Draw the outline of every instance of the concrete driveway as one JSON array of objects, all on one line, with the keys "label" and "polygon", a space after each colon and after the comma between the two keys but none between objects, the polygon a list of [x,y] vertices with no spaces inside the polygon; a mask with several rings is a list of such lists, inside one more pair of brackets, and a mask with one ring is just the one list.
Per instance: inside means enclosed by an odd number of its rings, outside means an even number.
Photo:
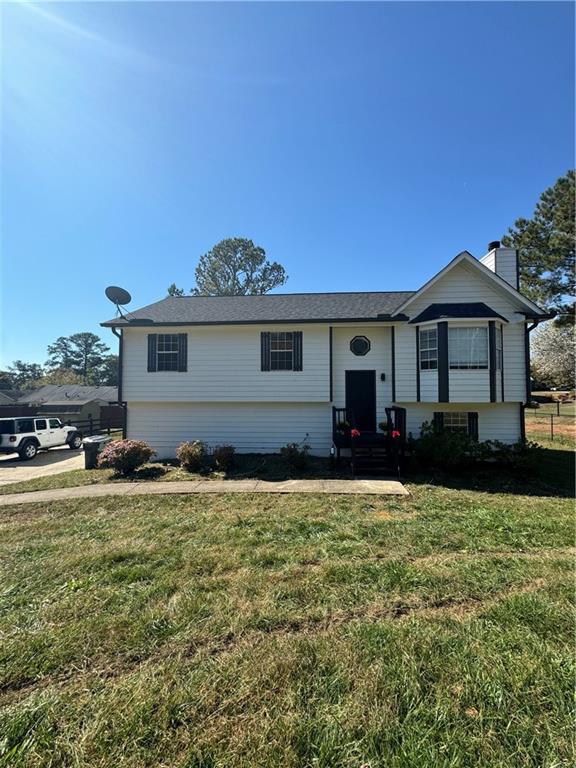
[{"label": "concrete driveway", "polygon": [[17,454],[0,454],[0,485],[8,484],[56,474],[84,467],[84,456],[83,451],[72,451],[66,446],[39,452],[32,461],[21,461]]}]

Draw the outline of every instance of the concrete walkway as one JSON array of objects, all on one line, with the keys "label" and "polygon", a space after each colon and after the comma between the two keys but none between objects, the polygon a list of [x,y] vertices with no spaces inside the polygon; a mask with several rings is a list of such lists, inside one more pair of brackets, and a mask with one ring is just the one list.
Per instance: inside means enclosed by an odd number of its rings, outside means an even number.
[{"label": "concrete walkway", "polygon": [[312,480],[291,480],[280,482],[274,482],[258,480],[210,480],[188,481],[146,482],[137,483],[121,482],[9,494],[0,496],[0,506],[36,502],[47,502],[70,499],[112,496],[121,496],[204,493],[262,493],[359,494],[405,496],[410,495],[400,481],[388,480],[356,479],[347,480],[314,479]]}]

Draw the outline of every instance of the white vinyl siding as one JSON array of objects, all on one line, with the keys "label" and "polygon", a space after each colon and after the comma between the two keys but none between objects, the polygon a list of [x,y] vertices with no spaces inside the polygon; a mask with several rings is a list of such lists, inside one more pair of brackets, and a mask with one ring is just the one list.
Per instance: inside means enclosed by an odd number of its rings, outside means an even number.
[{"label": "white vinyl siding", "polygon": [[127,432],[130,439],[146,440],[157,452],[157,458],[173,458],[178,445],[183,441],[202,440],[212,447],[226,443],[234,446],[239,453],[276,453],[283,446],[290,442],[302,443],[307,434],[312,454],[327,456],[331,445],[331,408],[329,404],[247,403],[190,403],[128,402]]},{"label": "white vinyl siding", "polygon": [[289,326],[291,331],[299,330],[303,331],[303,371],[274,371],[273,375],[261,370],[261,331],[286,331],[285,327],[272,326],[195,326],[174,328],[174,333],[188,333],[187,372],[163,371],[161,377],[147,371],[147,337],[150,330],[143,328],[124,329],[123,398],[131,402],[163,401],[168,402],[244,402],[248,401],[271,402],[329,402],[329,356],[328,325]]},{"label": "white vinyl siding", "polygon": [[417,330],[414,326],[404,325],[397,325],[395,331],[396,388],[396,402],[411,402],[416,401],[417,392],[416,385],[416,367],[417,363],[416,358],[416,336]]},{"label": "white vinyl siding", "polygon": [[523,323],[504,325],[503,332],[504,381],[504,402],[519,401],[524,402],[526,398],[525,342],[525,327]]},{"label": "white vinyl siding", "polygon": [[[376,370],[376,398],[377,422],[385,418],[385,407],[391,405],[392,393],[391,377],[392,373],[391,348],[391,328],[379,326],[365,327],[334,327],[333,332],[333,404],[338,407],[345,407],[345,371],[350,370]],[[356,336],[364,336],[370,340],[370,349],[367,354],[360,356],[354,355],[350,348],[350,342]],[[381,374],[385,375],[385,381],[381,381]]]}]

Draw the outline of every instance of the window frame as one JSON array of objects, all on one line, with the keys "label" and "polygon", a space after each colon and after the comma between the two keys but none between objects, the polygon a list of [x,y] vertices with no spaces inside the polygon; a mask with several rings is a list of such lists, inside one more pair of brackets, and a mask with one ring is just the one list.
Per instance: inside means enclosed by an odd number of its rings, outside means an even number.
[{"label": "window frame", "polygon": [[[294,331],[270,331],[269,368],[270,371],[277,372],[294,371]],[[281,356],[284,356],[284,365],[280,365]],[[274,345],[285,345],[274,350]]]},{"label": "window frame", "polygon": [[498,372],[503,370],[503,327],[501,324],[497,324],[495,328],[495,368]]},{"label": "window frame", "polygon": [[[438,348],[438,330],[436,325],[432,327],[423,327],[419,328],[419,349],[418,353],[419,359],[419,371],[437,371],[439,359]],[[434,335],[434,343],[430,344],[430,336]]]},{"label": "window frame", "polygon": [[[469,436],[469,412],[461,411],[444,411],[443,414],[443,427],[444,431],[460,433],[463,432]],[[451,425],[447,423],[447,419],[453,418],[457,423]]]},{"label": "window frame", "polygon": [[[490,354],[489,353],[489,334],[487,325],[448,325],[448,371],[487,371],[489,367]],[[484,338],[475,360],[472,359],[472,353],[466,361],[466,354],[461,355],[464,349],[471,352],[474,348],[472,344],[474,340],[454,341],[455,334],[464,334],[471,331],[475,332],[482,331]],[[485,359],[481,356],[485,352]]]},{"label": "window frame", "polygon": [[[161,334],[157,334],[156,349],[156,371],[161,372],[178,372],[180,365],[179,334],[175,333]],[[166,341],[166,337],[171,337],[170,345],[175,348],[167,349],[161,349],[161,345],[165,347]],[[172,367],[165,367],[166,362],[168,355],[170,358]],[[163,366],[159,365],[162,359]]]}]

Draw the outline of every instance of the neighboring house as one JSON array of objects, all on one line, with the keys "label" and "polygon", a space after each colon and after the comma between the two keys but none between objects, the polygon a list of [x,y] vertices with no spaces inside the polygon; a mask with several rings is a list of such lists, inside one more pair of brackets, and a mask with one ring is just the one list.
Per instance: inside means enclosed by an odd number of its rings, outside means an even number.
[{"label": "neighboring house", "polygon": [[276,452],[284,443],[308,441],[313,454],[327,455],[333,442],[332,423],[333,408],[347,407],[358,430],[374,432],[388,405],[405,408],[406,431],[417,437],[423,422],[435,420],[442,428],[470,432],[481,440],[496,439],[511,443],[523,438],[523,407],[529,396],[529,328],[549,315],[518,291],[517,252],[491,243],[488,255],[478,261],[465,250],[416,292],[324,293],[226,297],[169,297],[129,314],[131,319],[117,318],[103,324],[120,336],[120,399],[127,402],[127,437],[147,440],[162,457],[173,456],[178,443],[199,438],[211,445],[230,443],[240,452]]},{"label": "neighboring house", "polygon": [[16,405],[28,407],[34,414],[58,417],[64,422],[82,422],[91,418],[96,421],[100,420],[104,409],[106,414],[110,414],[109,404],[118,402],[118,391],[116,387],[103,386],[63,385],[46,385],[23,394],[16,401]]},{"label": "neighboring house", "polygon": [[17,400],[17,399],[24,393],[18,390],[0,390],[0,406],[13,406]]}]

